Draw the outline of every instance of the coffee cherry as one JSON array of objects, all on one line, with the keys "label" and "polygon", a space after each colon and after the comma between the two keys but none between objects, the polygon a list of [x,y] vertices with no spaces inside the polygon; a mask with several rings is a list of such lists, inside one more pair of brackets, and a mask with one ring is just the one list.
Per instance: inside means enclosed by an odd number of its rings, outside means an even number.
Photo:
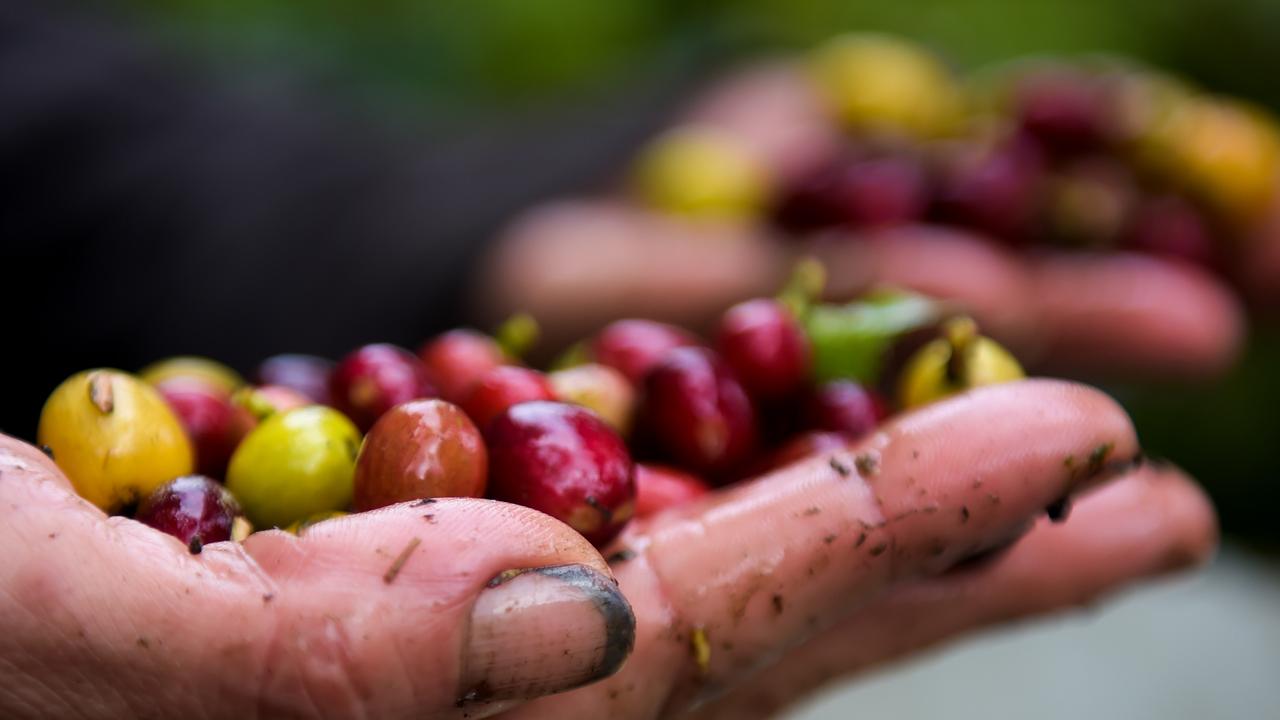
[{"label": "coffee cherry", "polygon": [[113,512],[146,496],[161,484],[193,471],[193,450],[179,420],[156,390],[133,376],[114,370],[100,369],[79,373],[64,381],[48,398],[41,413],[37,442],[51,450],[56,462],[81,496],[107,512]]},{"label": "coffee cherry", "polygon": [[1118,161],[1105,157],[1091,157],[1072,164],[1050,179],[1043,209],[1045,230],[1050,240],[1065,246],[1084,248],[1112,248],[1118,243],[1133,214],[1138,198],[1136,182],[1128,168]]},{"label": "coffee cherry", "polygon": [[181,356],[162,360],[147,366],[138,373],[139,379],[153,386],[178,379],[204,383],[214,390],[227,395],[244,384],[244,380],[232,369],[220,363],[206,358],[193,356]]},{"label": "coffee cherry", "polygon": [[1017,360],[1006,350],[994,341],[978,334],[975,323],[970,318],[956,318],[945,323],[944,337],[930,342],[920,349],[907,364],[899,380],[899,404],[905,409],[921,406],[973,387],[1015,381],[1025,376]]},{"label": "coffee cherry", "polygon": [[480,378],[472,388],[462,406],[478,427],[485,428],[492,419],[512,405],[535,400],[555,400],[555,392],[546,375],[538,371],[518,366],[500,366],[492,369]]},{"label": "coffee cherry", "polygon": [[422,345],[417,353],[443,398],[454,403],[462,402],[481,377],[494,368],[506,363],[507,359],[498,343],[491,337],[477,331],[468,329],[455,329],[442,334]]},{"label": "coffee cherry", "polygon": [[599,332],[591,346],[591,355],[595,361],[619,370],[634,384],[639,384],[647,373],[672,349],[697,344],[696,338],[686,331],[671,325],[648,320],[634,319],[626,319],[613,322]]},{"label": "coffee cherry", "polygon": [[635,513],[638,518],[647,517],[667,509],[687,503],[710,492],[710,487],[694,475],[666,466],[637,463],[635,467],[636,500]]},{"label": "coffee cherry", "polygon": [[352,499],[354,466],[361,440],[359,430],[341,413],[325,406],[308,406],[269,416],[246,436],[231,458],[227,476],[227,487],[240,502],[249,520],[258,528],[282,527],[319,512],[345,509]]},{"label": "coffee cherry", "polygon": [[741,303],[730,308],[721,318],[716,346],[721,356],[747,391],[758,400],[776,400],[793,393],[807,380],[810,371],[808,341],[794,315],[780,301],[764,298]]},{"label": "coffee cherry", "polygon": [[646,380],[642,412],[646,429],[666,455],[684,467],[720,479],[743,463],[756,448],[758,434],[754,409],[744,389],[724,362],[713,352],[704,348],[688,347],[671,350],[662,362],[652,370]]},{"label": "coffee cherry", "polygon": [[334,366],[332,361],[311,355],[297,354],[283,354],[268,358],[259,365],[256,374],[258,384],[266,386],[275,386],[289,388],[303,395],[316,404],[330,404],[329,378]]},{"label": "coffee cherry", "polygon": [[245,386],[232,395],[231,403],[244,417],[244,422],[251,428],[264,419],[274,414],[314,404],[310,397],[290,387],[269,385],[261,386]]},{"label": "coffee cherry", "polygon": [[439,497],[483,497],[487,478],[487,453],[480,433],[461,408],[442,400],[428,399],[413,401],[397,406],[382,416],[369,432],[360,451],[355,470],[353,507],[359,512],[410,500]]},{"label": "coffee cherry", "polygon": [[416,399],[434,396],[437,392],[428,378],[426,369],[416,356],[406,350],[390,344],[365,345],[346,356],[335,368],[330,379],[330,390],[334,406],[345,414],[363,431],[367,431],[381,415],[396,405]]},{"label": "coffee cherry", "polygon": [[191,441],[195,454],[196,469],[199,474],[217,478],[223,477],[230,457],[239,442],[252,426],[252,422],[241,416],[227,395],[214,389],[204,382],[173,378],[162,383],[156,388],[178,418]]},{"label": "coffee cherry", "polygon": [[961,101],[954,79],[947,67],[923,47],[897,38],[871,33],[859,33],[840,36],[825,43],[814,52],[810,65],[811,75],[819,92],[843,125],[854,131],[866,133],[930,137],[949,133],[955,129],[960,119]]},{"label": "coffee cherry", "polygon": [[849,439],[855,440],[871,432],[887,414],[885,404],[876,393],[851,380],[838,380],[823,384],[814,391],[808,400],[805,413],[807,426],[816,430],[839,433]]},{"label": "coffee cherry", "polygon": [[231,540],[232,525],[240,509],[232,494],[216,481],[198,474],[180,477],[157,488],[139,506],[134,516],[135,520],[175,537],[188,546],[192,553],[198,553],[205,544]]},{"label": "coffee cherry", "polygon": [[1136,213],[1125,238],[1124,247],[1209,268],[1216,266],[1218,256],[1214,236],[1205,217],[1191,202],[1174,195],[1163,195],[1145,200]]},{"label": "coffee cherry", "polygon": [[632,385],[620,371],[602,364],[587,363],[549,373],[548,378],[557,400],[582,406],[592,410],[624,437],[630,429],[636,404],[636,394]]},{"label": "coffee cherry", "polygon": [[1018,79],[1014,92],[1014,114],[1021,129],[1051,152],[1058,155],[1074,155],[1103,148],[1115,133],[1116,114],[1105,84],[1100,77],[1083,70],[1069,67],[1059,67],[1031,72]]},{"label": "coffee cherry", "polygon": [[635,491],[633,464],[626,447],[616,433],[593,413],[581,407],[557,402],[534,401],[514,405],[497,416],[485,432],[490,454],[490,495],[496,499],[515,503],[541,511],[568,524],[598,547],[612,540],[634,513]]},{"label": "coffee cherry", "polygon": [[781,227],[792,232],[801,233],[831,227],[872,228],[905,224],[921,220],[928,203],[928,179],[921,163],[909,155],[900,154],[840,161],[820,168],[799,181],[781,200],[775,214],[775,219]]},{"label": "coffee cherry", "polygon": [[968,146],[954,153],[942,167],[934,211],[940,220],[965,227],[1010,244],[1020,245],[1029,240],[1037,203],[1044,179],[1045,163],[1040,150],[1033,144],[1022,138],[1013,138],[988,147]]},{"label": "coffee cherry", "polygon": [[634,170],[633,185],[640,199],[650,207],[666,213],[697,218],[717,218],[728,219],[752,217],[762,209],[767,198],[770,183],[766,169],[747,146],[742,145],[734,136],[711,127],[680,127],[658,138],[642,151]]}]

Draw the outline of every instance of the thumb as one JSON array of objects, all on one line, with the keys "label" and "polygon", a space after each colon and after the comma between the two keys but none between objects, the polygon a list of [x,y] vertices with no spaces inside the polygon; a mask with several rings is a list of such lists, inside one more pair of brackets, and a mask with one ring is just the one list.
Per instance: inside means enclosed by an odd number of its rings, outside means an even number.
[{"label": "thumb", "polygon": [[0,716],[47,716],[60,708],[89,717],[151,716],[406,717],[461,715],[471,703],[491,702],[490,710],[592,681],[616,671],[632,647],[635,619],[598,554],[570,528],[532,510],[481,500],[444,500],[421,506],[406,504],[314,525],[300,538],[278,531],[255,534],[245,544],[213,543],[194,556],[179,541],[126,518],[107,517],[71,491],[69,483],[38,450],[0,435],[0,503],[11,512],[0,539],[10,551],[0,570],[0,660],[23,676],[0,685]]}]

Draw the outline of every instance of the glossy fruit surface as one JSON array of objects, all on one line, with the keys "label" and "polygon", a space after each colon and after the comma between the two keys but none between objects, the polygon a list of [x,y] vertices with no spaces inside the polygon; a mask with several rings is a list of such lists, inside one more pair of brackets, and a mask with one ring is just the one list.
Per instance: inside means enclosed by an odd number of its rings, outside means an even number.
[{"label": "glossy fruit surface", "polygon": [[206,383],[179,379],[166,381],[157,386],[157,390],[178,418],[191,441],[195,456],[196,471],[200,474],[216,478],[223,478],[230,456],[242,437],[251,427],[240,415],[228,396],[213,389]]},{"label": "glossy fruit surface", "polygon": [[722,315],[716,338],[716,349],[752,397],[768,400],[784,397],[799,389],[808,378],[810,369],[808,341],[791,311],[778,300],[763,298],[744,302],[730,308]]},{"label": "glossy fruit surface", "polygon": [[213,479],[199,475],[189,475],[178,478],[159,487],[143,500],[134,515],[134,519],[160,531],[178,538],[196,554],[204,544],[229,540],[234,519],[240,512],[238,504],[230,492]]},{"label": "glossy fruit surface", "polygon": [[232,456],[227,475],[227,486],[239,501],[249,520],[258,528],[283,527],[316,513],[345,509],[352,499],[354,467],[361,441],[359,430],[341,413],[325,406],[309,406],[270,416],[246,436]]},{"label": "glossy fruit surface", "polygon": [[478,427],[485,428],[492,419],[512,405],[530,401],[555,399],[555,392],[545,373],[520,366],[500,366],[492,369],[479,379],[472,388],[462,406]]},{"label": "glossy fruit surface", "polygon": [[704,348],[689,347],[673,349],[646,379],[642,410],[645,427],[666,455],[683,467],[718,478],[738,467],[756,449],[757,435],[755,412],[746,392],[725,363],[713,352]]},{"label": "glossy fruit surface", "polygon": [[418,355],[443,398],[451,402],[458,403],[464,400],[476,382],[489,371],[507,362],[502,349],[492,337],[474,330],[466,329],[455,329],[442,334],[424,344],[418,351]]},{"label": "glossy fruit surface", "polygon": [[329,378],[334,366],[333,362],[327,359],[315,356],[302,354],[280,354],[266,359],[258,367],[256,374],[257,383],[266,386],[275,386],[289,388],[301,394],[316,404],[330,404]]},{"label": "glossy fruit surface", "polygon": [[221,392],[228,394],[244,384],[243,378],[232,369],[211,359],[195,356],[180,356],[159,361],[144,368],[138,373],[138,377],[145,382],[154,386],[169,381],[179,379],[202,382]]},{"label": "glossy fruit surface", "polygon": [[597,546],[602,546],[617,534],[634,513],[635,505],[634,467],[627,448],[616,433],[593,413],[583,408],[565,403],[537,401],[512,406],[497,417],[486,431],[490,457],[490,497],[537,509],[568,524]]},{"label": "glossy fruit surface", "polygon": [[641,463],[637,463],[635,467],[636,499],[636,517],[643,518],[672,507],[682,505],[710,492],[710,487],[696,476],[671,467]]},{"label": "glossy fruit surface", "polygon": [[699,218],[735,218],[750,217],[758,213],[766,202],[770,183],[766,170],[748,148],[731,135],[711,127],[681,127],[664,134],[643,150],[634,168],[633,185],[641,200],[653,209],[677,215]]},{"label": "glossy fruit surface", "polygon": [[483,497],[487,476],[487,454],[483,439],[475,425],[462,409],[443,400],[428,399],[413,401],[397,406],[382,416],[365,438],[355,467],[353,508],[359,512],[410,500],[440,497]]},{"label": "glossy fruit surface", "polygon": [[838,380],[823,384],[814,390],[807,403],[805,411],[807,426],[815,430],[834,432],[855,440],[872,431],[887,414],[885,403],[875,392],[852,380]]},{"label": "glossy fruit surface", "polygon": [[65,381],[50,395],[41,413],[38,431],[38,443],[50,448],[57,464],[71,481],[78,494],[105,511],[112,512],[141,499],[166,482],[192,472],[194,459],[191,445],[179,420],[156,390],[137,378],[117,370],[101,369],[82,372]]},{"label": "glossy fruit surface", "polygon": [[619,370],[634,384],[639,384],[647,373],[673,348],[696,345],[697,339],[690,333],[672,325],[644,319],[622,319],[609,324],[598,333],[591,345],[590,354],[595,361]]},{"label": "glossy fruit surface", "polygon": [[595,363],[587,363],[549,373],[548,378],[557,400],[582,406],[593,411],[623,436],[630,430],[637,401],[635,389],[621,372],[606,365]]},{"label": "glossy fruit surface", "polygon": [[428,377],[426,369],[418,358],[406,350],[390,344],[373,344],[361,347],[348,355],[335,367],[330,378],[331,398],[334,406],[349,417],[362,431],[367,431],[381,415],[396,405],[416,399],[434,396],[437,392]]}]

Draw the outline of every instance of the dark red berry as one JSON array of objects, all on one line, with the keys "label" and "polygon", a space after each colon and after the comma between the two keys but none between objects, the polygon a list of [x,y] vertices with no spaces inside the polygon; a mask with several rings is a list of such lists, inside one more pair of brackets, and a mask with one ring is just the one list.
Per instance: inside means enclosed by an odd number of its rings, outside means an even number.
[{"label": "dark red berry", "polygon": [[596,546],[602,546],[614,537],[634,514],[635,496],[634,467],[625,444],[610,427],[589,410],[565,403],[536,401],[513,405],[496,417],[486,431],[490,468],[489,490],[491,497],[533,508],[561,520],[581,533]]},{"label": "dark red berry", "polygon": [[1089,73],[1071,68],[1056,68],[1031,73],[1021,78],[1015,87],[1014,112],[1021,129],[1055,154],[1064,155],[1076,154],[1101,148],[1108,142],[1112,129],[1112,108],[1105,84]]},{"label": "dark red berry", "polygon": [[650,369],[660,361],[671,349],[698,344],[696,338],[688,332],[674,326],[649,320],[625,319],[611,323],[598,333],[591,347],[591,354],[595,361],[619,370],[634,384],[639,384]]},{"label": "dark red berry", "polygon": [[290,388],[305,396],[315,404],[330,404],[329,378],[334,366],[333,362],[327,359],[310,355],[296,354],[283,354],[268,358],[259,365],[256,374],[257,384]]},{"label": "dark red berry", "polygon": [[936,200],[936,214],[940,220],[965,227],[1011,244],[1022,244],[1029,241],[1045,170],[1044,160],[1039,150],[1029,142],[1015,138],[991,147],[967,147],[954,154],[941,172]]},{"label": "dark red berry", "polygon": [[636,517],[643,518],[669,508],[679,506],[708,493],[711,488],[694,475],[666,466],[637,463],[635,467],[636,501]]},{"label": "dark red berry", "polygon": [[239,507],[232,495],[220,484],[209,478],[197,474],[178,478],[158,488],[140,504],[134,516],[136,520],[179,539],[195,553],[205,544],[229,540],[234,519],[239,513]]},{"label": "dark red berry", "polygon": [[336,366],[329,380],[333,405],[365,432],[386,412],[396,405],[416,399],[435,396],[436,392],[427,375],[426,369],[416,356],[406,350],[390,344],[374,344],[362,347],[348,355]]},{"label": "dark red berry", "polygon": [[1168,258],[1174,258],[1205,267],[1214,267],[1217,261],[1217,254],[1214,236],[1203,214],[1188,200],[1172,195],[1165,195],[1148,199],[1143,202],[1136,213],[1126,236],[1124,244],[1127,248]]},{"label": "dark red berry", "polygon": [[806,410],[806,426],[816,430],[838,433],[854,441],[872,431],[886,415],[885,403],[872,391],[851,380],[838,380],[824,384],[815,390],[809,400]]},{"label": "dark red berry", "polygon": [[650,372],[646,380],[642,414],[646,429],[663,453],[685,468],[720,479],[743,463],[756,448],[758,434],[754,409],[745,390],[725,363],[713,352],[704,348],[688,347],[671,350],[664,360]]},{"label": "dark red berry", "polygon": [[456,329],[440,335],[424,344],[419,350],[418,354],[444,399],[457,403],[463,401],[477,381],[490,370],[506,363],[506,358],[501,348],[493,338],[477,331],[468,329]]},{"label": "dark red berry", "polygon": [[161,383],[157,389],[178,418],[192,443],[195,455],[197,473],[219,478],[224,476],[229,459],[241,439],[253,425],[243,418],[228,396],[205,383],[189,381],[179,378]]},{"label": "dark red berry", "polygon": [[721,356],[734,372],[737,378],[752,396],[762,401],[783,398],[801,387],[809,375],[809,348],[807,339],[793,314],[781,303],[773,299],[763,298],[741,303],[732,307],[722,316],[717,336],[717,348]]},{"label": "dark red berry", "polygon": [[499,366],[488,371],[473,386],[462,404],[463,408],[479,428],[486,428],[493,418],[515,404],[538,400],[556,400],[554,388],[545,373],[519,366]]},{"label": "dark red berry", "polygon": [[792,232],[803,233],[830,227],[848,227],[861,228],[889,226],[913,222],[921,218],[928,204],[928,178],[921,163],[910,155],[900,154],[840,161],[821,168],[801,180],[784,195],[776,211],[775,218],[779,226]]}]

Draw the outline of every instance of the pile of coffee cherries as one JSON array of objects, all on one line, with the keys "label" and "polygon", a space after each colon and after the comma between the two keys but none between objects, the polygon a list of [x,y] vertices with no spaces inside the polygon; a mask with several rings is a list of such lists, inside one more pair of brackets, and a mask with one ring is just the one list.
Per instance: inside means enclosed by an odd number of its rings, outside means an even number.
[{"label": "pile of coffee cherries", "polygon": [[415,353],[386,343],[362,346],[335,364],[309,355],[279,355],[262,362],[251,385],[225,366],[203,358],[170,358],[133,375],[105,368],[70,377],[50,395],[40,418],[39,441],[83,497],[109,513],[124,514],[177,537],[197,553],[206,543],[243,538],[254,529],[280,528],[302,533],[312,523],[341,514],[442,497],[487,497],[526,505],[564,521],[600,547],[630,520],[692,499],[719,485],[747,478],[816,452],[844,447],[873,429],[891,410],[915,407],[970,387],[1023,377],[1018,362],[966,318],[923,296],[887,291],[844,305],[815,304],[820,267],[802,264],[791,287],[778,298],[759,298],[729,308],[709,342],[682,328],[642,319],[617,320],[567,352],[547,373],[520,363],[519,350],[535,333],[528,317],[514,318],[494,337],[463,328],[430,339]]},{"label": "pile of coffee cherries", "polygon": [[1123,249],[1177,259],[1215,271],[1228,270],[1231,251],[1270,204],[1280,175],[1280,132],[1271,116],[1238,100],[1206,95],[1174,77],[1113,58],[1026,60],[960,78],[926,49],[895,37],[863,34],[838,37],[817,48],[803,64],[812,94],[827,113],[831,135],[841,138],[829,152],[784,177],[766,165],[748,141],[716,125],[682,125],[656,139],[637,159],[632,175],[634,195],[642,205],[676,216],[758,222],[785,238],[877,236],[869,231],[921,222],[959,227],[1012,248],[1048,246],[1094,250]]}]

